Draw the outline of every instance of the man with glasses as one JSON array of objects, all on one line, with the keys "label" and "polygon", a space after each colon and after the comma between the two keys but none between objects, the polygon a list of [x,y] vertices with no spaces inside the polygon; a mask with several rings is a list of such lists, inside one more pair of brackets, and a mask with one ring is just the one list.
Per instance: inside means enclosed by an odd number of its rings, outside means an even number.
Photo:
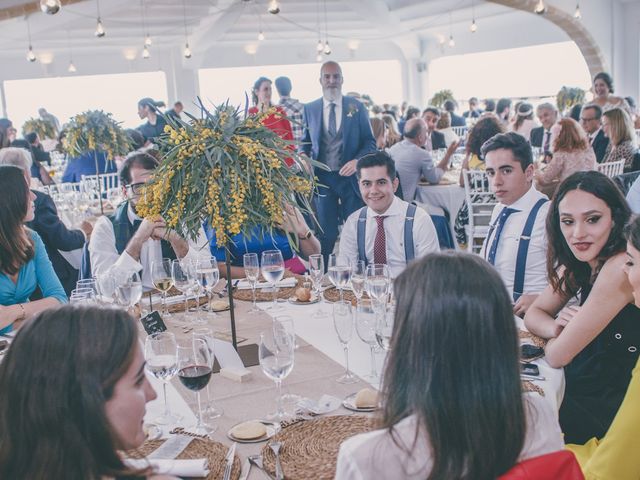
[{"label": "man with glasses", "polygon": [[580,124],[587,134],[591,145],[595,153],[597,162],[602,163],[609,141],[610,140],[606,137],[602,128],[602,110],[600,106],[596,104],[587,104],[582,107],[580,118]]},{"label": "man with glasses", "polygon": [[158,164],[157,160],[149,154],[136,152],[127,157],[120,172],[120,178],[126,200],[117,209],[113,215],[100,217],[95,225],[88,249],[90,255],[91,273],[95,275],[106,272],[123,273],[141,272],[142,286],[148,289],[154,288],[151,273],[152,262],[159,262],[164,258],[189,260],[197,258],[199,248],[207,244],[206,236],[201,227],[196,244],[191,244],[174,230],[169,229],[162,218],[152,219],[141,219],[136,213],[136,206],[145,185],[151,178]]}]

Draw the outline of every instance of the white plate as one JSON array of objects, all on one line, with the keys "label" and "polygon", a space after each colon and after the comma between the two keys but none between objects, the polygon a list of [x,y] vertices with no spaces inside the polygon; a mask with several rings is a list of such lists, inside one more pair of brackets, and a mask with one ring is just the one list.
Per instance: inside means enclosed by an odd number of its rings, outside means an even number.
[{"label": "white plate", "polygon": [[342,405],[346,408],[353,411],[360,412],[371,412],[375,411],[378,407],[357,407],[355,404],[355,399],[357,395],[357,392],[348,396],[343,400]]},{"label": "white plate", "polygon": [[258,420],[248,420],[251,421],[256,421],[265,425],[267,431],[265,435],[252,439],[240,439],[232,435],[231,432],[236,426],[246,422],[241,422],[231,427],[227,433],[228,438],[239,443],[257,443],[265,441],[269,439],[275,435],[280,429],[279,425],[276,423]]}]

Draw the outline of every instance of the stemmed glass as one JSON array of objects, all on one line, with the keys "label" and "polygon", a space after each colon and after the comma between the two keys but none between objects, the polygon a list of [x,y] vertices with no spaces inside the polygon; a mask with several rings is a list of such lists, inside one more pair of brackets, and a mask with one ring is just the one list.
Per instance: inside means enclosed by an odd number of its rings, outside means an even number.
[{"label": "stemmed glass", "polygon": [[309,271],[315,294],[320,300],[318,307],[313,313],[311,318],[317,319],[324,318],[327,316],[325,312],[322,308],[324,301],[324,299],[321,293],[322,282],[324,277],[324,259],[322,254],[313,254],[309,256]]},{"label": "stemmed glass", "polygon": [[163,414],[154,420],[155,423],[162,424],[171,424],[181,420],[181,416],[171,412],[167,398],[167,385],[178,371],[177,343],[173,333],[167,331],[152,334],[147,337],[145,342],[144,353],[147,370],[152,373],[155,377],[163,382],[163,390],[165,410]]},{"label": "stemmed glass", "polygon": [[357,383],[359,380],[351,372],[349,368],[349,359],[348,344],[352,337],[353,329],[353,325],[352,306],[350,301],[338,301],[333,304],[333,314],[334,326],[339,340],[343,347],[345,355],[345,373],[337,379],[338,382],[346,384]]},{"label": "stemmed glass", "polygon": [[245,253],[243,256],[243,263],[245,274],[247,281],[250,285],[252,290],[252,308],[248,313],[255,313],[261,311],[257,308],[256,299],[256,295],[255,291],[258,280],[260,274],[260,270],[258,261],[258,257],[256,253]]},{"label": "stemmed glass", "polygon": [[273,291],[273,304],[271,308],[272,311],[279,309],[277,298],[278,289],[276,284],[284,277],[284,261],[280,250],[267,250],[262,253],[262,275],[264,279],[272,285]]},{"label": "stemmed glass", "polygon": [[384,264],[369,264],[366,268],[366,279],[365,284],[368,295],[375,302],[373,306],[378,306],[383,312],[386,305],[388,297],[390,285],[390,276],[388,266]]},{"label": "stemmed glass", "polygon": [[173,285],[184,295],[185,299],[184,307],[185,317],[188,313],[188,295],[192,290],[194,286],[194,278],[193,271],[188,264],[177,259],[172,261],[171,270],[171,276],[173,281]]},{"label": "stemmed glass", "polygon": [[376,337],[376,315],[371,301],[364,300],[358,302],[356,308],[356,319],[355,324],[358,337],[371,348],[371,373],[363,377],[373,383],[379,380],[376,364],[375,355],[376,346],[378,345]]},{"label": "stemmed glass", "polygon": [[93,289],[89,288],[78,288],[71,291],[70,298],[70,303],[75,304],[93,304],[95,301],[95,294]]},{"label": "stemmed glass", "polygon": [[77,281],[76,286],[76,290],[83,289],[91,289],[94,293],[95,296],[97,296],[98,292],[96,284],[96,278],[94,277],[90,277],[92,278],[88,278],[82,279]]},{"label": "stemmed glass", "polygon": [[[195,329],[194,329],[192,334],[194,339],[201,339],[206,343],[210,353],[213,362],[215,360],[214,351],[214,337],[213,330],[209,327],[200,327]],[[212,390],[211,381],[207,385],[207,406],[204,411],[206,418],[213,419],[220,417],[223,413],[223,409],[214,405],[212,394]]]},{"label": "stemmed glass", "polygon": [[352,289],[358,303],[362,297],[364,292],[366,273],[366,267],[365,262],[361,260],[357,260],[352,267],[350,280]]},{"label": "stemmed glass", "polygon": [[280,323],[274,320],[271,331],[261,333],[260,337],[259,352],[259,359],[261,367],[266,376],[275,381],[277,392],[277,412],[267,417],[279,421],[283,419],[285,415],[282,403],[282,399],[281,384],[283,379],[287,377],[292,370],[294,365],[294,339],[285,329]]},{"label": "stemmed glass", "polygon": [[212,374],[213,360],[206,342],[200,338],[193,338],[191,342],[187,344],[178,346],[178,376],[182,384],[188,389],[196,392],[198,407],[198,411],[197,422],[195,426],[188,428],[197,434],[207,434],[211,431],[210,427],[204,424],[203,419],[200,391],[208,384]]},{"label": "stemmed glass", "polygon": [[347,258],[341,257],[336,254],[330,254],[328,262],[328,270],[329,278],[333,285],[339,290],[340,300],[342,303],[343,299],[343,289],[349,282],[351,271],[349,262]]},{"label": "stemmed glass", "polygon": [[123,275],[117,283],[116,294],[117,300],[120,305],[130,309],[136,305],[140,300],[142,296],[142,284],[140,276],[137,272],[134,272],[129,274]]},{"label": "stemmed glass", "polygon": [[170,316],[166,302],[166,296],[169,289],[173,286],[172,271],[172,259],[164,258],[160,261],[152,261],[152,270],[151,274],[153,283],[156,289],[160,290],[162,297],[162,302],[163,316],[166,317]]},{"label": "stemmed glass", "polygon": [[208,301],[208,311],[209,315],[216,315],[212,310],[211,302],[212,303],[213,288],[214,289],[219,280],[219,270],[216,257],[203,257],[198,260],[196,266],[196,272],[199,283],[206,293]]},{"label": "stemmed glass", "polygon": [[395,305],[389,305],[389,308],[385,307],[382,313],[377,316],[376,327],[376,340],[379,346],[386,351],[390,351],[390,344],[393,330],[395,311]]},{"label": "stemmed glass", "polygon": [[98,299],[101,304],[110,304],[115,301],[116,291],[116,279],[114,275],[110,273],[103,273],[96,276],[96,286],[98,293]]}]

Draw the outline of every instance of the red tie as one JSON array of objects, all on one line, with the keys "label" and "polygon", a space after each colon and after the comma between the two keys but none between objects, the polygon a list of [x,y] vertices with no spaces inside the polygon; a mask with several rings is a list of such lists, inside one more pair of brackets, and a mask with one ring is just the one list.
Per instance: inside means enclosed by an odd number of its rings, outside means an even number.
[{"label": "red tie", "polygon": [[386,216],[376,216],[377,226],[377,231],[374,242],[374,263],[379,264],[387,264],[386,249],[386,240],[384,227],[383,223]]}]

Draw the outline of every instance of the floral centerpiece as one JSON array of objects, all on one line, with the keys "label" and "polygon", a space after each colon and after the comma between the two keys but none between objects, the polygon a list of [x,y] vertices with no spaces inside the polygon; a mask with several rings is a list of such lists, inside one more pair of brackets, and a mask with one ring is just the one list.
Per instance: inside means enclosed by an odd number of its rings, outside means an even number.
[{"label": "floral centerpiece", "polygon": [[571,87],[563,86],[556,96],[556,101],[559,111],[563,113],[567,111],[577,104],[583,104],[585,100],[585,92],[583,89],[576,87]]},{"label": "floral centerpiece", "polygon": [[25,137],[30,133],[36,133],[41,140],[48,139],[56,139],[56,132],[55,127],[50,121],[38,118],[30,118],[23,124],[22,131],[23,137]]}]

